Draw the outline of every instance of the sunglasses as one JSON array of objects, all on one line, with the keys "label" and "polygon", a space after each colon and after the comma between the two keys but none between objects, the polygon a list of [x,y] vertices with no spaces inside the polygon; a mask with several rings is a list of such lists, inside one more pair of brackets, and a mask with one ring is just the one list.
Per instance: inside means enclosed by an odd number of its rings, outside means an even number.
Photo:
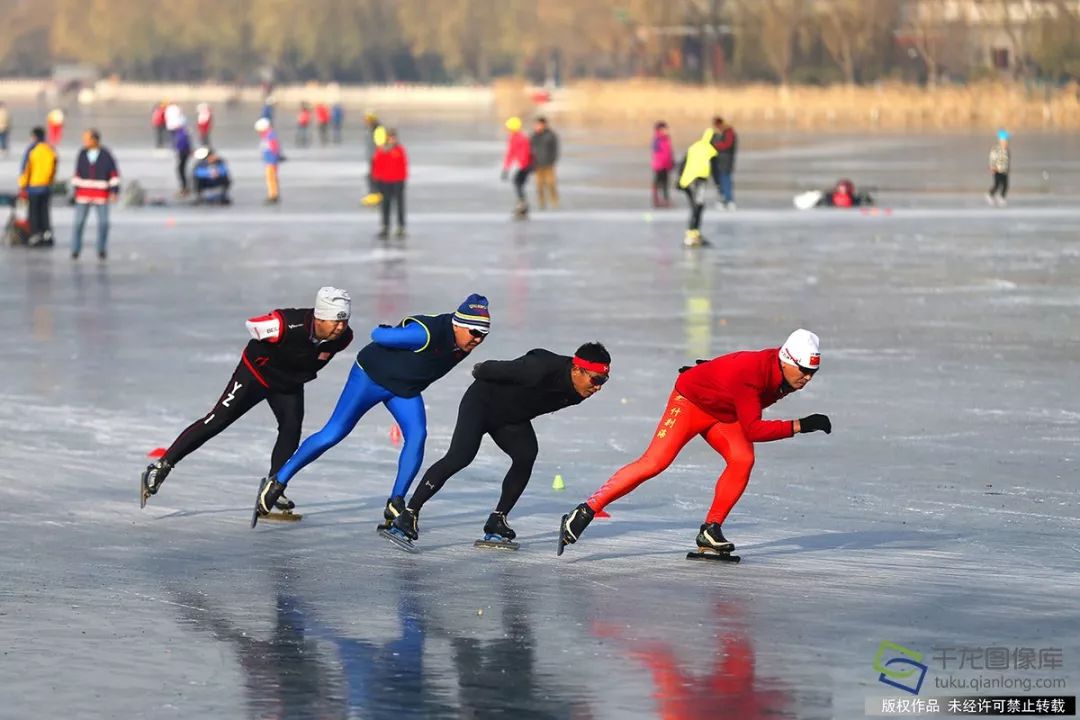
[{"label": "sunglasses", "polygon": [[470,329],[469,332],[472,337],[482,339],[486,337],[488,333],[484,331],[476,329]]},{"label": "sunglasses", "polygon": [[609,375],[597,375],[589,374],[589,380],[593,386],[599,387],[605,384],[609,379]]},{"label": "sunglasses", "polygon": [[796,365],[799,371],[803,374],[811,377],[817,372],[819,368],[807,368],[802,366]]}]

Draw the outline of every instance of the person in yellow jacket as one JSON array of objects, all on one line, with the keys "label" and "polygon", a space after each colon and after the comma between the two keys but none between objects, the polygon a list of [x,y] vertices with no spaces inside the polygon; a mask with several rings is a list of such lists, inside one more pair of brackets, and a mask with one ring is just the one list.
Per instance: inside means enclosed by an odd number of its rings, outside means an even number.
[{"label": "person in yellow jacket", "polygon": [[701,139],[690,146],[682,162],[678,185],[686,194],[691,206],[691,213],[689,226],[684,239],[684,244],[689,247],[701,246],[707,244],[700,234],[700,226],[705,203],[705,197],[710,176],[713,158],[718,154],[712,143],[713,129],[709,128],[705,130]]},{"label": "person in yellow jacket", "polygon": [[51,246],[53,241],[49,212],[49,205],[51,198],[51,191],[57,169],[57,153],[45,140],[45,131],[41,126],[32,128],[31,143],[24,156],[19,182],[20,195],[27,198],[29,207],[28,218],[30,228],[29,232],[28,245]]},{"label": "person in yellow jacket", "polygon": [[365,112],[366,140],[366,146],[369,166],[367,178],[368,186],[368,193],[360,200],[364,206],[373,206],[380,205],[383,199],[380,186],[373,176],[373,164],[376,151],[386,145],[387,135],[387,130],[379,121],[374,112],[369,110]]}]

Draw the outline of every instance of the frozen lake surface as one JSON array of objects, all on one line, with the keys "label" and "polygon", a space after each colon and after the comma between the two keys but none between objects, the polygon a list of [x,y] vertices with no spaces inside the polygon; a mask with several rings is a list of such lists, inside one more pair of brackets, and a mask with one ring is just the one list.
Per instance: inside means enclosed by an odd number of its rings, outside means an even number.
[{"label": "frozen lake surface", "polygon": [[[354,128],[345,148],[293,150],[287,118],[281,207],[265,208],[249,110],[220,113],[219,145],[237,175],[236,206],[210,209],[177,205],[170,157],[149,148],[144,116],[74,116],[63,148],[62,173],[70,172],[79,124],[100,124],[123,172],[171,204],[114,211],[109,263],[68,259],[71,209],[54,208],[59,245],[51,252],[0,249],[0,502],[0,682],[6,695],[0,717],[157,718],[860,718],[868,698],[905,695],[879,682],[872,661],[884,639],[921,652],[931,669],[921,696],[1069,694],[1080,688],[1079,406],[1073,388],[1080,371],[1080,140],[1063,137],[1016,138],[1013,202],[1004,210],[984,205],[986,138],[968,136],[831,138],[744,135],[736,180],[738,213],[706,212],[704,230],[715,247],[688,252],[680,245],[686,209],[648,210],[647,152],[595,129],[564,133],[563,209],[516,224],[509,219],[511,188],[497,180],[502,143],[496,122],[405,118],[399,124],[412,160],[409,235],[403,244],[378,245],[375,214],[358,206],[365,171]],[[507,359],[539,346],[568,354],[583,341],[601,339],[613,354],[613,380],[585,404],[535,421],[541,449],[531,484],[511,517],[523,548],[513,555],[472,548],[498,495],[507,459],[491,444],[424,509],[419,555],[405,555],[373,533],[397,464],[387,411],[374,408],[348,438],[289,484],[304,521],[248,529],[251,504],[275,437],[272,414],[262,405],[174,469],[161,493],[140,512],[135,491],[147,455],[212,407],[247,340],[243,320],[276,307],[305,305],[328,283],[352,292],[357,335],[410,313],[450,311],[473,290],[490,297],[494,332],[473,357]],[[797,326],[822,336],[823,369],[809,387],[766,412],[770,418],[828,412],[836,430],[759,446],[751,483],[724,528],[744,559],[738,566],[685,562],[723,462],[702,441],[690,444],[673,467],[616,504],[559,560],[554,553],[558,519],[646,446],[680,366],[696,358],[778,345]],[[931,687],[956,668],[930,662],[943,648],[1061,649],[1061,667],[954,674],[1062,679],[1065,688],[969,691]],[[874,214],[790,210],[790,195],[843,177],[877,187],[883,210]],[[446,451],[469,363],[427,390],[429,429],[425,467]],[[306,436],[327,419],[352,363],[347,351],[307,387]],[[0,178],[16,176],[15,154],[0,163]]]}]

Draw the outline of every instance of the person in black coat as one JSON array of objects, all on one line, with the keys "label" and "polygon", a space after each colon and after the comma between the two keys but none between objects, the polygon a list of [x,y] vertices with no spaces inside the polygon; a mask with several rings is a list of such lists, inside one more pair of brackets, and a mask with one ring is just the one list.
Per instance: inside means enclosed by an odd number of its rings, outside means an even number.
[{"label": "person in black coat", "polygon": [[449,478],[469,465],[477,454],[483,435],[488,434],[511,459],[511,466],[504,479],[501,498],[484,527],[485,535],[511,540],[516,536],[505,520],[527,486],[538,451],[537,439],[531,423],[533,418],[579,404],[599,391],[610,375],[610,355],[601,343],[583,344],[572,357],[554,353],[544,349],[535,349],[516,359],[507,361],[487,361],[473,366],[474,381],[463,396],[450,447],[445,456],[428,469],[408,503],[407,509],[392,521],[393,526],[411,540],[418,539],[418,516],[422,506],[437,493]]}]

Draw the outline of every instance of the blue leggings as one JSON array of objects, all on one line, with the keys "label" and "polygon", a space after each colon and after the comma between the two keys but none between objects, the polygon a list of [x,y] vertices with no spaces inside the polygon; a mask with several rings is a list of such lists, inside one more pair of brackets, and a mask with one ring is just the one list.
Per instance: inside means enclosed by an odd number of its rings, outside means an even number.
[{"label": "blue leggings", "polygon": [[300,470],[321,456],[324,452],[338,443],[351,432],[361,417],[377,403],[383,403],[400,426],[404,442],[399,461],[397,474],[391,497],[404,496],[420,468],[427,434],[424,403],[421,396],[406,398],[397,396],[371,379],[355,362],[330,420],[321,430],[305,439],[298,449],[277,473],[277,480],[285,485]]}]

